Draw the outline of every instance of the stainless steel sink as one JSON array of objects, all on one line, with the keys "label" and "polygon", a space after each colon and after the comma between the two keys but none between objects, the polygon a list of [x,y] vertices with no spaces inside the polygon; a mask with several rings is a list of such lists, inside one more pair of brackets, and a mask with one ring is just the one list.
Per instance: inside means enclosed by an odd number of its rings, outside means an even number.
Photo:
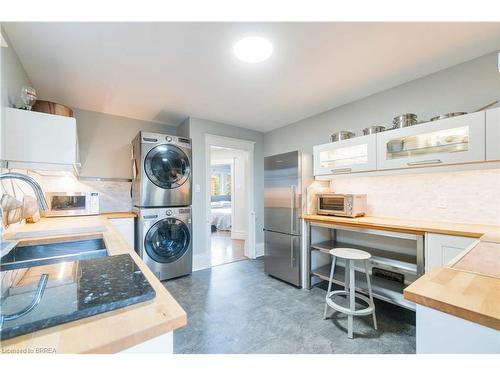
[{"label": "stainless steel sink", "polygon": [[89,239],[76,241],[54,242],[36,245],[20,246],[16,246],[7,254],[0,259],[0,271],[31,267],[69,261],[98,258],[99,257],[107,256],[108,254],[103,239]]}]

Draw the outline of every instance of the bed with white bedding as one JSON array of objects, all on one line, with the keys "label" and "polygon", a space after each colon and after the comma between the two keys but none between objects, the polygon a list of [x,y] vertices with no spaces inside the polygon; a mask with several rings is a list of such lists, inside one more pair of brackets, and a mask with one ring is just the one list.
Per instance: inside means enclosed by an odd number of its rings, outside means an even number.
[{"label": "bed with white bedding", "polygon": [[212,227],[214,227],[218,230],[222,230],[231,231],[231,201],[219,201],[217,202],[211,202],[211,223]]}]

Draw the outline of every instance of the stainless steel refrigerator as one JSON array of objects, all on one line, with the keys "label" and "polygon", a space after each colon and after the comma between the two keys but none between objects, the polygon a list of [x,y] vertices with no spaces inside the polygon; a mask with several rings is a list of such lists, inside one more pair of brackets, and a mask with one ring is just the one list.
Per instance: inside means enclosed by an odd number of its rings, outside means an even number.
[{"label": "stainless steel refrigerator", "polygon": [[265,272],[270,275],[299,287],[301,286],[301,223],[300,218],[305,205],[305,189],[312,180],[312,160],[310,156],[298,151],[294,151],[264,158],[264,226],[265,248]]}]

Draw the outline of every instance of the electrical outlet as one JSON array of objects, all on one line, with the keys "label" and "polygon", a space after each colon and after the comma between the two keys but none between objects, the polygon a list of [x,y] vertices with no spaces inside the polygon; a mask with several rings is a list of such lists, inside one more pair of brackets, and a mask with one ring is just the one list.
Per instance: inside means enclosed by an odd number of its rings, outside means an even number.
[{"label": "electrical outlet", "polygon": [[437,207],[441,209],[445,209],[448,208],[447,199],[446,197],[439,197],[437,201]]}]

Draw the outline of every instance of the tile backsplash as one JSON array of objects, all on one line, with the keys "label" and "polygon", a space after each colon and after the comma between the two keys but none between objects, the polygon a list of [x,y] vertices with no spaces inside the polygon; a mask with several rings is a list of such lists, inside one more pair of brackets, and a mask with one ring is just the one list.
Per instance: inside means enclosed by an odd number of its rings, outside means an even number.
[{"label": "tile backsplash", "polygon": [[[132,210],[132,201],[130,193],[131,182],[101,181],[81,181],[72,175],[64,176],[55,176],[41,175],[37,173],[25,170],[13,170],[11,171],[27,174],[35,179],[41,186],[44,192],[98,192],[99,196],[100,212],[126,212]],[[32,190],[26,183],[16,180],[11,183],[8,179],[2,182],[1,193],[13,194],[17,199],[22,201],[23,195],[34,195]]]},{"label": "tile backsplash", "polygon": [[72,192],[70,191],[87,192],[91,191],[99,193],[99,198],[100,212],[119,212],[130,211],[132,208],[132,202],[130,194],[131,182],[101,181],[81,181],[71,176],[65,177],[42,176],[41,181],[44,192]]},{"label": "tile backsplash", "polygon": [[368,209],[367,215],[377,216],[398,217],[489,224],[500,224],[500,169],[485,169],[468,171],[384,176],[362,177],[343,177],[331,181],[330,186],[334,192],[343,193],[367,193]]}]

